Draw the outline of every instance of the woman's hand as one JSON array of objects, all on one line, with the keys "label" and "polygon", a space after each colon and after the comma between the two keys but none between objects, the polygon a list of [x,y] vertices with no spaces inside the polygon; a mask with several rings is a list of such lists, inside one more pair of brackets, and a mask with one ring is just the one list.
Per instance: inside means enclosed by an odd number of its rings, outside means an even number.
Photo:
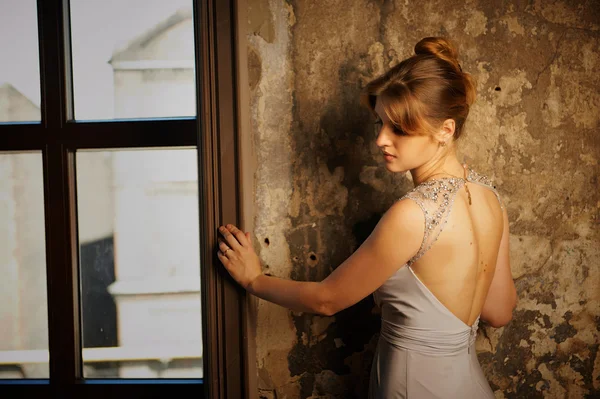
[{"label": "woman's hand", "polygon": [[245,234],[235,226],[229,224],[225,227],[223,226],[219,227],[219,232],[223,238],[219,238],[219,251],[217,255],[219,259],[231,276],[246,290],[250,290],[255,279],[262,274],[262,270],[260,261],[252,246],[249,232]]}]

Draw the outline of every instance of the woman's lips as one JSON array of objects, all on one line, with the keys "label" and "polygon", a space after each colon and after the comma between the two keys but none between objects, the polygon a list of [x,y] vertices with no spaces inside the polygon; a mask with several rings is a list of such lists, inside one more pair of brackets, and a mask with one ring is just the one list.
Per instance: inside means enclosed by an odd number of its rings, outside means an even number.
[{"label": "woman's lips", "polygon": [[387,162],[391,162],[392,160],[396,158],[396,157],[387,153],[383,153],[384,157]]}]

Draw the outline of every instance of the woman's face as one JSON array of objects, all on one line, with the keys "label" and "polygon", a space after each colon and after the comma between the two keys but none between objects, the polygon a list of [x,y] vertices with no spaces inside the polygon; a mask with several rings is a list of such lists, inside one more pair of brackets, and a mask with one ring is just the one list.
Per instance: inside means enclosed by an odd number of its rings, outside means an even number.
[{"label": "woman's face", "polygon": [[387,169],[392,172],[405,172],[412,169],[415,169],[432,159],[438,148],[433,139],[429,136],[410,135],[397,129],[388,118],[379,99],[377,99],[375,109],[378,116],[378,120],[375,125],[378,131],[376,143],[383,155]]}]

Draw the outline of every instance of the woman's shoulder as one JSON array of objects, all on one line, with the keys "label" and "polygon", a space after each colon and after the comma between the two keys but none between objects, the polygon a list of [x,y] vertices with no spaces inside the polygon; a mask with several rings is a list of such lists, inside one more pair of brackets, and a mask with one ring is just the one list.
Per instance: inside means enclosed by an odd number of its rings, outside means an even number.
[{"label": "woman's shoulder", "polygon": [[495,190],[497,189],[496,185],[493,179],[491,178],[486,174],[481,173],[476,169],[470,167],[468,172],[467,181],[469,181],[485,185]]},{"label": "woman's shoulder", "polygon": [[499,193],[498,188],[494,180],[487,175],[480,173],[473,169],[469,169],[469,172],[467,180],[468,182],[472,182],[488,188],[494,193],[497,198],[501,208],[504,210],[505,206]]}]

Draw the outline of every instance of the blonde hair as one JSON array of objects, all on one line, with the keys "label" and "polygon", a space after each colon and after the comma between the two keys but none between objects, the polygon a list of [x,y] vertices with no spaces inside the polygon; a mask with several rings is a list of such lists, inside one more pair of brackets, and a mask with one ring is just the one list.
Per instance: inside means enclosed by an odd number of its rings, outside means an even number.
[{"label": "blonde hair", "polygon": [[446,119],[455,120],[454,140],[459,139],[465,122],[476,95],[474,81],[470,74],[463,72],[458,60],[457,50],[449,40],[441,37],[426,37],[417,43],[414,48],[415,54],[396,65],[383,75],[368,83],[362,97],[363,103],[374,112],[377,98],[381,101],[387,116],[396,128],[406,133],[416,135],[428,135],[436,131]]}]

